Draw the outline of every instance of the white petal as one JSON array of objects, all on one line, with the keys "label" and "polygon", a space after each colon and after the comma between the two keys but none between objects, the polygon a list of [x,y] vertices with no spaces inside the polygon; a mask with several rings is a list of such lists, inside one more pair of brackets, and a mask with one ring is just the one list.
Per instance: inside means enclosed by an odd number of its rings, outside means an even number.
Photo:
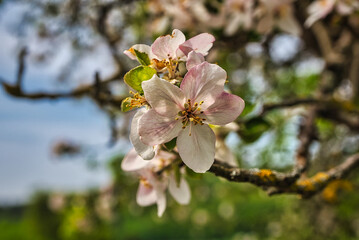
[{"label": "white petal", "polygon": [[163,214],[166,208],[166,196],[164,191],[160,191],[158,192],[157,193],[157,213],[160,218]]},{"label": "white petal", "polygon": [[222,93],[211,106],[204,110],[204,117],[206,120],[206,122],[215,125],[224,125],[229,123],[235,120],[240,114],[243,110],[245,105],[243,99],[237,96],[226,92],[222,92]]},{"label": "white petal", "polygon": [[149,45],[141,44],[134,44],[129,50],[125,50],[124,53],[126,55],[132,59],[132,60],[136,60],[137,59],[136,55],[132,54],[134,53],[130,51],[130,49],[134,49],[140,52],[145,53],[149,56],[150,59],[154,58],[154,54],[153,54],[150,46]]},{"label": "white petal", "polygon": [[[177,139],[177,145],[180,156],[185,164],[194,171],[200,173],[204,173],[210,168],[214,161],[215,151],[215,135],[208,125],[194,125],[191,123],[192,126],[188,126],[183,130],[180,133]],[[188,135],[191,131],[191,136]]]},{"label": "white petal", "polygon": [[131,51],[127,50],[126,49],[123,53],[131,59],[134,60],[138,59],[137,58]]},{"label": "white petal", "polygon": [[127,155],[124,158],[121,163],[121,168],[125,171],[135,171],[140,169],[146,166],[151,162],[149,161],[144,160],[136,153],[135,149],[131,149]]},{"label": "white petal", "polygon": [[137,193],[136,200],[139,206],[148,206],[153,204],[156,203],[157,199],[157,195],[155,189],[152,187],[145,186],[144,184],[140,182],[139,187]]},{"label": "white petal", "polygon": [[142,86],[144,93],[146,99],[154,110],[160,115],[174,118],[180,110],[181,111],[185,102],[185,98],[183,93],[181,89],[172,84],[165,80],[159,78],[155,74],[150,80],[142,82]]},{"label": "white petal", "polygon": [[191,51],[188,55],[188,60],[187,58],[186,66],[187,70],[188,70],[195,66],[200,64],[205,61],[204,58],[204,56],[200,53],[196,53],[195,51]]},{"label": "white petal", "polygon": [[152,54],[151,46],[143,44],[137,44],[131,47],[134,49],[135,49],[140,52],[145,53],[149,56],[150,59],[153,59],[155,57],[153,53]]},{"label": "white petal", "polygon": [[177,184],[174,174],[171,174],[169,178],[169,191],[173,198],[179,203],[183,205],[185,205],[189,203],[190,202],[191,194],[189,186],[187,182],[183,177],[181,178],[179,186]]},{"label": "white petal", "polygon": [[186,55],[193,50],[205,56],[208,54],[209,49],[213,46],[213,41],[214,43],[215,39],[212,34],[206,33],[202,33],[186,41],[182,44],[179,47],[184,54]]},{"label": "white petal", "polygon": [[198,102],[204,101],[202,108],[204,109],[214,103],[215,99],[223,92],[224,88],[224,84],[226,80],[227,75],[225,70],[215,64],[209,64],[208,62],[204,62],[194,67],[193,67],[188,71],[183,80],[180,87],[185,94],[186,98],[190,99],[194,102]]},{"label": "white petal", "polygon": [[145,114],[146,110],[144,109],[139,109],[132,120],[130,134],[130,140],[134,147],[136,151],[143,159],[148,160],[153,158],[155,154],[153,147],[145,144],[140,140],[140,137],[138,129],[139,121],[141,117]]},{"label": "white petal", "polygon": [[142,142],[148,145],[152,146],[168,142],[169,141],[178,136],[178,134],[182,128],[182,124],[180,120],[175,120],[174,118],[170,118],[164,117],[158,114],[154,109],[150,109],[147,113],[144,114],[139,123],[139,134]]},{"label": "white petal", "polygon": [[176,58],[176,52],[179,47],[179,45],[185,42],[185,36],[180,30],[174,29],[171,35],[162,36],[156,39],[154,43],[152,44],[151,49],[152,47],[152,52],[156,55],[158,60],[161,60],[170,58],[170,57],[174,59]]}]

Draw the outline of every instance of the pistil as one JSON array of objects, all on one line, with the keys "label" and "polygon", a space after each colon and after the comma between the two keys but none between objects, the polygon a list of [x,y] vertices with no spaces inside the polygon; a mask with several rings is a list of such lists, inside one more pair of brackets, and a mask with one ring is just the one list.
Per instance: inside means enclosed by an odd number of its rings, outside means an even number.
[{"label": "pistil", "polygon": [[186,103],[184,105],[184,110],[178,112],[178,117],[174,118],[177,120],[180,120],[181,118],[182,124],[182,129],[184,129],[191,123],[193,123],[195,125],[200,124],[198,125],[202,125],[204,124],[203,121],[207,120],[198,116],[199,114],[203,114],[203,111],[201,111],[201,107],[199,107],[203,104],[203,100],[199,103],[195,102],[192,106],[192,103],[190,99],[188,99]]}]

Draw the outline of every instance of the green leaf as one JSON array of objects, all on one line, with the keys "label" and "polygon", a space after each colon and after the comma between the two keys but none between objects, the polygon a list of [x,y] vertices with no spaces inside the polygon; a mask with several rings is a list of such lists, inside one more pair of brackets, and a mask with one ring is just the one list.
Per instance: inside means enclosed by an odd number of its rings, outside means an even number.
[{"label": "green leaf", "polygon": [[250,143],[254,142],[261,137],[261,135],[265,132],[271,127],[270,123],[263,118],[261,117],[258,117],[251,119],[244,124],[240,127],[239,133],[242,139],[246,142]]},{"label": "green leaf", "polygon": [[247,115],[253,111],[255,109],[256,105],[256,104],[251,103],[247,101],[246,102],[245,107],[241,114],[241,117],[243,117]]},{"label": "green leaf", "polygon": [[130,107],[131,100],[132,98],[130,97],[128,97],[122,101],[121,104],[121,111],[123,112],[127,112],[133,109],[133,108]]},{"label": "green leaf", "polygon": [[127,73],[126,73],[124,77],[124,81],[131,87],[135,90],[139,92],[139,93],[143,93],[143,90],[141,85],[143,81],[149,80],[155,73],[156,75],[156,70],[150,67],[146,66],[139,66],[137,67],[132,69]]},{"label": "green leaf", "polygon": [[149,66],[151,63],[151,62],[148,55],[146,53],[138,51],[139,50],[134,49],[134,51],[136,55],[137,59],[139,62],[141,64],[145,66]]},{"label": "green leaf", "polygon": [[177,138],[175,138],[170,141],[164,144],[168,151],[172,151],[176,145],[176,142]]}]

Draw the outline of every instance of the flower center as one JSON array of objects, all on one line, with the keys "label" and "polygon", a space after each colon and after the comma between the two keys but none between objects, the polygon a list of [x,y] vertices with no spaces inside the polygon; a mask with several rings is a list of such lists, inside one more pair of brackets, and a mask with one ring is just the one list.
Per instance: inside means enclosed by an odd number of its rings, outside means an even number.
[{"label": "flower center", "polygon": [[166,68],[168,72],[168,78],[171,79],[175,79],[176,77],[177,68],[179,63],[179,61],[175,59],[172,59],[173,58],[168,55],[168,58],[166,59],[161,60],[161,61],[156,59],[152,59],[152,66],[154,66],[154,68],[159,70],[160,71],[164,71]]},{"label": "flower center", "polygon": [[182,125],[183,130],[184,129],[192,122],[196,125],[198,124],[202,125],[204,124],[203,121],[207,120],[198,116],[198,115],[204,113],[202,112],[200,107],[203,103],[203,101],[202,101],[199,103],[195,102],[192,106],[192,103],[190,99],[188,99],[186,103],[184,105],[184,110],[178,112],[178,117],[174,118],[177,120],[181,119],[183,127]]},{"label": "flower center", "polygon": [[132,93],[133,97],[129,97],[124,100],[130,102],[125,106],[128,107],[131,109],[135,108],[139,108],[147,104],[147,102],[145,98],[138,93],[133,93],[135,92],[131,91],[130,92],[131,95]]},{"label": "flower center", "polygon": [[140,183],[142,183],[146,188],[150,188],[151,189],[153,187],[146,178],[145,178],[141,176],[140,179]]}]

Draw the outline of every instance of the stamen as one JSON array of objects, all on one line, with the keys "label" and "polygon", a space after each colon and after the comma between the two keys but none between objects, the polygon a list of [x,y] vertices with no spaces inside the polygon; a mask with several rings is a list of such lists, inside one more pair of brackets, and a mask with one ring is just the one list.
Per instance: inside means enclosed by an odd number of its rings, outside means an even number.
[{"label": "stamen", "polygon": [[129,91],[129,93],[133,95],[133,97],[129,97],[124,100],[125,101],[130,102],[125,106],[127,107],[131,108],[129,109],[137,108],[141,107],[147,104],[147,102],[145,98],[138,93],[132,92],[134,91]]},{"label": "stamen", "polygon": [[141,176],[140,178],[140,182],[146,187],[148,188],[152,188],[153,187],[146,178]]},{"label": "stamen", "polygon": [[[191,124],[190,129],[192,125],[191,123],[194,123],[194,125],[201,125],[205,124],[203,122],[205,119],[199,117],[198,114],[202,114],[203,112],[199,106],[203,104],[203,100],[199,103],[195,102],[192,106],[192,102],[191,99],[187,99],[186,103],[184,105],[184,110],[178,112],[177,114],[178,116],[174,119],[177,120],[181,119],[182,125],[182,129],[184,129],[189,125],[187,124]],[[191,128],[190,130],[190,137],[191,135]]]}]

